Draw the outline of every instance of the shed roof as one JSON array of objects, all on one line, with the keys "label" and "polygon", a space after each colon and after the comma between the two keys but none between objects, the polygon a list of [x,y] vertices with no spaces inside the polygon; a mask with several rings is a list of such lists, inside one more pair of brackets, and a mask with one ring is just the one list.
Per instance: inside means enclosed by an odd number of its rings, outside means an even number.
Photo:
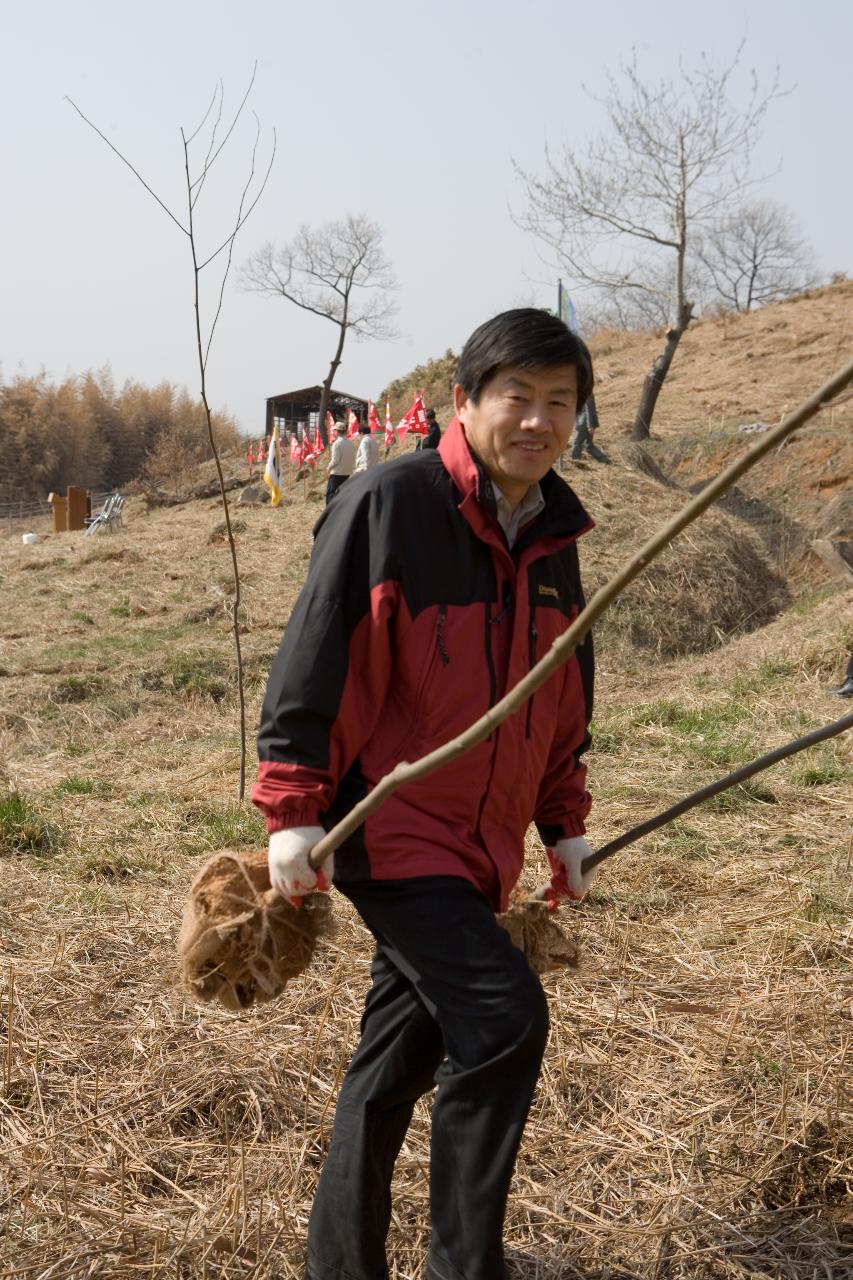
[{"label": "shed roof", "polygon": [[[322,384],[307,387],[283,392],[268,398],[268,401],[286,400],[290,399],[295,400],[303,398],[311,398],[322,393]],[[329,396],[341,400],[364,404],[368,403],[367,398],[351,394],[333,387]]]},{"label": "shed roof", "polygon": [[[272,434],[275,419],[283,419],[288,429],[300,422],[306,422],[310,414],[318,411],[321,401],[323,387],[319,384],[312,386],[282,393],[266,399],[266,436]],[[367,413],[368,400],[333,388],[329,395],[328,408],[336,418],[349,409],[363,416]]]}]

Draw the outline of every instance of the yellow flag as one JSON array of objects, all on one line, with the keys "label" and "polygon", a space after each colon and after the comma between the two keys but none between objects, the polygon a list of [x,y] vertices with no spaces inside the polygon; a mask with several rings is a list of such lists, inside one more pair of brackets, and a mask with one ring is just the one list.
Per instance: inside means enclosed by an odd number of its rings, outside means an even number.
[{"label": "yellow flag", "polygon": [[269,446],[267,459],[263,479],[270,492],[272,506],[278,506],[282,500],[281,481],[281,472],[279,431],[277,423],[273,429],[273,433]]}]

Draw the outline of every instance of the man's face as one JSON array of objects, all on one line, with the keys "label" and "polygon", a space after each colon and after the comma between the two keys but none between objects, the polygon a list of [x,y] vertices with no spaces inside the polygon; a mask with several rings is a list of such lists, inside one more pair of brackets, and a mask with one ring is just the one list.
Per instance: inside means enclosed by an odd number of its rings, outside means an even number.
[{"label": "man's face", "polygon": [[508,365],[499,370],[483,388],[478,404],[474,404],[458,383],[454,389],[456,413],[463,425],[469,445],[479,458],[493,481],[512,504],[520,502],[529,487],[542,479],[568,445],[574,426],[577,403],[577,372],[573,365],[541,370],[530,370]]}]

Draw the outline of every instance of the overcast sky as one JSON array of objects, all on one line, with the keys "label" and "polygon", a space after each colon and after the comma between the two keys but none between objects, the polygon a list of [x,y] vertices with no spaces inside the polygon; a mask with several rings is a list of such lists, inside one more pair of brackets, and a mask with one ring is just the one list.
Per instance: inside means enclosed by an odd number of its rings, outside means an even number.
[{"label": "overcast sky", "polygon": [[[720,67],[747,41],[734,92],[744,101],[751,66],[768,86],[777,63],[790,94],[771,105],[757,166],[773,175],[764,194],[792,206],[824,272],[852,271],[853,173],[850,162],[853,7],[845,0],[721,0],[701,7],[680,1],[570,0],[438,0],[420,5],[377,0],[244,0],[240,5],[198,0],[76,0],[72,2],[4,5],[0,156],[3,198],[0,250],[0,361],[4,378],[45,368],[54,379],[109,364],[117,381],[175,381],[196,389],[191,267],[186,239],[64,100],[68,94],[128,156],[165,201],[182,214],[180,127],[197,124],[220,77],[228,109],[236,106],[258,61],[252,104],[261,122],[263,149],[275,128],[279,147],[268,189],[237,242],[236,263],[265,240],[286,241],[299,226],[362,211],[380,222],[399,283],[399,341],[348,345],[336,385],[357,395],[374,396],[388,380],[462,342],[481,320],[510,305],[553,302],[557,271],[542,262],[535,243],[513,225],[507,208],[522,202],[510,159],[532,170],[540,165],[545,141],[581,143],[601,118],[593,97],[634,48],[648,77],[676,74],[679,59],[693,66],[703,50]],[[283,301],[244,294],[230,283],[211,359],[208,390],[214,405],[230,407],[246,432],[262,430],[265,397],[324,378],[335,330]],[[226,232],[251,146],[253,123],[247,120],[198,210],[201,245],[213,247]]]}]

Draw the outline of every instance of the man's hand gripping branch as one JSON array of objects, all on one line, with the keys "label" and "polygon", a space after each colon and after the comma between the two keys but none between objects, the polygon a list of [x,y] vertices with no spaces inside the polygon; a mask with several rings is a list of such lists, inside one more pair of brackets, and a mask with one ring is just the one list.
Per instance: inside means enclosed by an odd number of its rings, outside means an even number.
[{"label": "man's hand gripping branch", "polygon": [[305,826],[276,831],[270,835],[268,857],[271,885],[296,908],[300,906],[304,895],[316,890],[324,891],[329,889],[334,872],[334,853],[328,857],[321,868],[316,871],[309,865],[309,853],[325,834],[321,826]]},{"label": "man's hand gripping branch", "polygon": [[567,897],[575,901],[581,900],[597,878],[598,868],[594,868],[584,874],[581,869],[581,863],[594,852],[584,837],[578,836],[559,840],[554,848],[547,848],[546,852],[552,873],[551,882],[544,896],[553,909],[557,906],[561,898]]}]

